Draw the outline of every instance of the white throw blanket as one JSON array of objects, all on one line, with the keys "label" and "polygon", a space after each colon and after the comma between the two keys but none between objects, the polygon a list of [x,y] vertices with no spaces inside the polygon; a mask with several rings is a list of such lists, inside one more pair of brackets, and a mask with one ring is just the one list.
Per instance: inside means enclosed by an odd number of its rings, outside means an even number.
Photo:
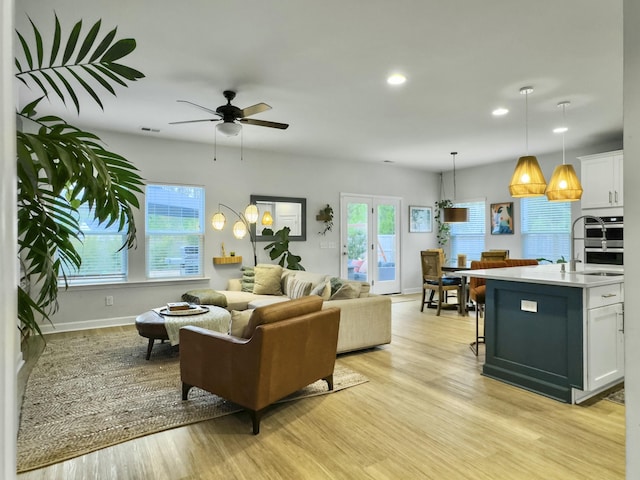
[{"label": "white throw blanket", "polygon": [[[165,326],[171,346],[179,344],[179,331],[181,327],[188,326],[195,326],[223,333],[228,333],[230,328],[231,316],[229,312],[223,308],[214,306],[207,306],[209,311],[201,314],[193,315],[184,315],[178,316],[162,315],[165,321]],[[163,307],[154,309],[158,314]]]}]

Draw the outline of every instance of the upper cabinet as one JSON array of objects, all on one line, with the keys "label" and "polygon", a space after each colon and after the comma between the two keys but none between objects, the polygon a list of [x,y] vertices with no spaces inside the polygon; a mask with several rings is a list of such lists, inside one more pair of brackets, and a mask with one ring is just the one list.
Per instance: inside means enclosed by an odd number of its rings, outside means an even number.
[{"label": "upper cabinet", "polygon": [[623,207],[623,150],[619,151],[609,152],[600,154],[578,157],[581,162],[581,181],[583,190],[583,194],[581,200],[581,208],[584,209],[610,207]]}]

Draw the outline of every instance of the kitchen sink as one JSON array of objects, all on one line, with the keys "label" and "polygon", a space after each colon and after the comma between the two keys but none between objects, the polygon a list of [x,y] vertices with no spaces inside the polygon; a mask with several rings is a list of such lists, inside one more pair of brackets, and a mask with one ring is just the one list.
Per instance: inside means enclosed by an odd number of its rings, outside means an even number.
[{"label": "kitchen sink", "polygon": [[584,275],[601,276],[623,276],[624,274],[625,273],[615,272],[599,271],[595,271],[593,272],[583,272]]}]

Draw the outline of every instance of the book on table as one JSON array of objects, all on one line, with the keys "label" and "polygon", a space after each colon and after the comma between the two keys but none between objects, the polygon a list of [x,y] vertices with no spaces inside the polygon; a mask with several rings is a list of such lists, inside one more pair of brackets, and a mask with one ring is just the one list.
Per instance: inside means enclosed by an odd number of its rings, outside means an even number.
[{"label": "book on table", "polygon": [[170,311],[176,311],[187,310],[190,308],[190,304],[187,302],[170,302],[168,303],[167,304],[167,309]]}]

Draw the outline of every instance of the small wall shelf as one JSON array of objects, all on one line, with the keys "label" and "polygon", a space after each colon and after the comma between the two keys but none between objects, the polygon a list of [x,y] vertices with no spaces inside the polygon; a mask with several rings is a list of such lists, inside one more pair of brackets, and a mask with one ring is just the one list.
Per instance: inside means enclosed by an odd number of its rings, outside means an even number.
[{"label": "small wall shelf", "polygon": [[213,264],[216,265],[231,264],[235,264],[242,263],[242,256],[228,256],[224,257],[213,257]]}]

